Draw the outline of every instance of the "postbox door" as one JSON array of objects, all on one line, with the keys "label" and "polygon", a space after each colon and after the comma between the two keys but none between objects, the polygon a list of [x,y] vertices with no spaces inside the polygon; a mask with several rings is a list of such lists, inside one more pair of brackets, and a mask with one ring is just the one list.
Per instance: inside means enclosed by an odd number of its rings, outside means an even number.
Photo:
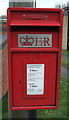
[{"label": "postbox door", "polygon": [[[12,78],[13,84],[12,88],[13,94],[12,93],[13,102],[13,106],[29,106],[33,105],[31,106],[48,105],[55,105],[55,101],[56,95],[55,91],[56,87],[56,81],[57,65],[57,53],[12,53]],[[28,70],[32,69],[30,70],[32,70],[31,75],[33,77],[29,77],[31,78],[31,81],[27,80],[29,79],[28,76]],[[33,73],[33,70],[36,70],[38,70],[36,69],[41,70],[36,72]],[[39,74],[40,74],[41,71],[42,76],[42,81],[41,79]],[[30,68],[32,67],[28,68],[29,65],[34,67],[32,68],[34,69]],[[28,86],[30,87],[31,84],[31,88],[30,89],[29,87],[29,92],[28,90]],[[43,90],[41,91],[37,91],[39,90]],[[40,64],[41,68],[39,66]],[[37,81],[38,83],[35,82]],[[35,67],[36,66],[38,67]],[[30,76],[30,73],[29,74]],[[36,74],[38,75],[35,75]],[[40,88],[41,86],[41,89]],[[35,92],[32,92],[33,91]]]}]

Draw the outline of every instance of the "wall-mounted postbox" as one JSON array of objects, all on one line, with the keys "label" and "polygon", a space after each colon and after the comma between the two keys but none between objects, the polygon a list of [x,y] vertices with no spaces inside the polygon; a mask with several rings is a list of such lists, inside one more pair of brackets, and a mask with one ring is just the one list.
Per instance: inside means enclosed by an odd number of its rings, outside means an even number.
[{"label": "wall-mounted postbox", "polygon": [[13,110],[18,110],[47,109],[54,109],[58,107],[59,94],[60,82],[60,63],[61,55],[62,27],[63,11],[60,9],[54,9],[26,8],[9,8],[8,11],[8,61],[9,89],[10,108]]}]

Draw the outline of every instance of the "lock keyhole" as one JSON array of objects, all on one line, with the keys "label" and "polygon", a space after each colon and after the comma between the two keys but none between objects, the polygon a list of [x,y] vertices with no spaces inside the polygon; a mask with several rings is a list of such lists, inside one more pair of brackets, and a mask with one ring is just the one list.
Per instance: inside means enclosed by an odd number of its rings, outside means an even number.
[{"label": "lock keyhole", "polygon": [[21,83],[21,81],[18,82]]}]

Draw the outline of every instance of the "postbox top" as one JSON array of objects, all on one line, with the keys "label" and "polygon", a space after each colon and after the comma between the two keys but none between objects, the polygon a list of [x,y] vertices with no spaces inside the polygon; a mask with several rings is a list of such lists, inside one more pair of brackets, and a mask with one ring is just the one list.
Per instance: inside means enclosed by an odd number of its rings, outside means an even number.
[{"label": "postbox top", "polygon": [[34,26],[32,25],[37,26],[61,26],[62,22],[63,10],[59,8],[25,8],[27,7],[23,8],[15,7],[16,8],[12,7],[10,8],[8,8],[7,13],[8,13],[9,21],[10,25],[13,26],[28,26],[26,25],[30,26]]},{"label": "postbox top", "polygon": [[19,11],[58,11],[62,12],[64,11],[60,8],[36,8],[24,7],[10,7],[6,10],[14,11],[12,10]]}]

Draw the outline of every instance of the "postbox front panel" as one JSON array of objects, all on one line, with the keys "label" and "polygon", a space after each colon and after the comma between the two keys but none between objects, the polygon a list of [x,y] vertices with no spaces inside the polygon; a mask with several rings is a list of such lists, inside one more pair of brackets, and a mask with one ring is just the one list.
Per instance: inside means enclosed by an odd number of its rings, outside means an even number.
[{"label": "postbox front panel", "polygon": [[41,105],[55,105],[55,101],[56,97],[55,99],[56,92],[55,94],[56,84],[56,72],[57,66],[56,68],[57,64],[56,60],[57,58],[57,53],[12,53],[12,70],[13,68],[12,76],[13,84],[12,88],[13,86],[12,92],[13,90],[13,106],[29,106],[34,105],[32,106],[38,105],[36,106]]}]

